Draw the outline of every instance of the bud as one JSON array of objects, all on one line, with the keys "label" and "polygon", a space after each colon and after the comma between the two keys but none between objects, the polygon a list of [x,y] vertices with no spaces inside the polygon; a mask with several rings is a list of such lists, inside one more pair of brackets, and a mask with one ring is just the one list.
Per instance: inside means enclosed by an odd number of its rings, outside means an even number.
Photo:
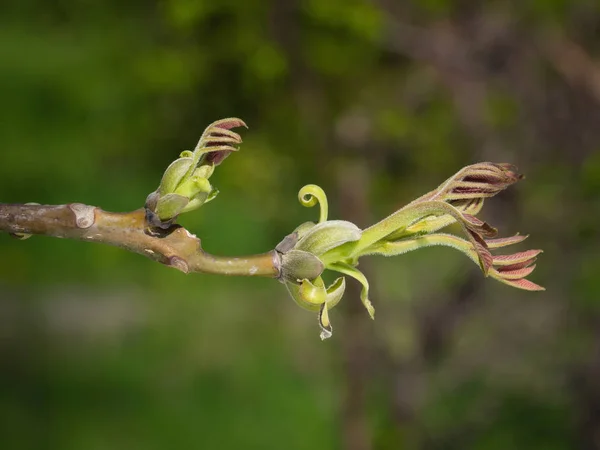
[{"label": "bud", "polygon": [[[321,329],[321,339],[329,338],[332,334],[332,328],[329,317],[329,310],[339,303],[345,290],[345,278],[339,277],[327,289],[320,275],[324,269],[338,270],[366,283],[366,280],[358,270],[344,262],[348,259],[353,244],[361,238],[362,231],[352,222],[337,220],[327,220],[327,199],[322,189],[315,185],[308,185],[300,190],[299,199],[304,206],[314,206],[318,203],[321,208],[319,223],[306,222],[299,226],[294,232],[287,236],[275,247],[281,255],[281,281],[284,282],[293,300],[301,307],[310,311],[318,312],[319,325]],[[369,312],[372,316],[372,308],[365,295],[360,295],[369,306]]]},{"label": "bud", "polygon": [[146,203],[147,216],[151,225],[165,228],[173,222],[179,214],[194,210],[215,198],[219,191],[209,183],[209,178],[213,174],[215,166],[219,165],[230,153],[238,149],[232,145],[242,143],[241,137],[230,129],[235,127],[246,126],[244,122],[235,118],[230,118],[215,122],[206,128],[194,150],[182,152],[179,158],[170,164],[163,175],[161,182],[157,190],[148,196]]},{"label": "bud", "polygon": [[324,269],[324,265],[319,258],[311,253],[301,250],[293,249],[281,255],[281,279],[285,282],[297,283],[305,279],[314,279],[321,275]]}]

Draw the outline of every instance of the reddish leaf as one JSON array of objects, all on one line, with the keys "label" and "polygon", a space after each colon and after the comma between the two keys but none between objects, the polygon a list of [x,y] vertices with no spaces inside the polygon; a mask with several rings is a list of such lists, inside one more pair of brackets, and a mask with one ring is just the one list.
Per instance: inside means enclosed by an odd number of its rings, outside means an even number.
[{"label": "reddish leaf", "polygon": [[476,198],[464,199],[452,200],[448,202],[460,211],[467,214],[474,215],[478,213],[481,209],[483,205],[484,200],[481,196]]},{"label": "reddish leaf", "polygon": [[494,265],[501,266],[506,266],[525,262],[533,259],[543,252],[542,250],[528,250],[528,251],[507,255],[497,255],[493,257]]},{"label": "reddish leaf", "polygon": [[489,248],[498,248],[507,246],[519,243],[523,241],[528,238],[528,235],[518,235],[510,237],[491,239],[487,239],[486,242]]},{"label": "reddish leaf", "polygon": [[512,280],[500,280],[504,283],[517,288],[530,291],[544,291],[545,288],[534,283],[528,280],[523,278],[524,279]]},{"label": "reddish leaf", "polygon": [[463,214],[467,227],[484,237],[494,237],[497,233],[497,229],[491,226],[487,223],[481,220],[476,217],[469,214]]},{"label": "reddish leaf", "polygon": [[213,127],[220,128],[228,130],[232,128],[243,127],[248,128],[244,121],[238,118],[225,118],[227,119],[222,119],[215,122],[209,127]]},{"label": "reddish leaf", "polygon": [[222,163],[222,161],[232,152],[230,151],[222,151],[218,152],[211,152],[207,153],[204,159],[205,162],[217,166]]},{"label": "reddish leaf", "polygon": [[482,270],[486,276],[492,266],[493,262],[493,257],[489,251],[485,242],[481,236],[475,232],[469,229],[467,229],[471,243],[473,244],[473,247],[478,256]]},{"label": "reddish leaf", "polygon": [[536,266],[535,264],[528,267],[516,268],[517,269],[506,270],[506,266],[499,269],[496,269],[500,277],[507,280],[514,280],[524,278],[532,273]]}]

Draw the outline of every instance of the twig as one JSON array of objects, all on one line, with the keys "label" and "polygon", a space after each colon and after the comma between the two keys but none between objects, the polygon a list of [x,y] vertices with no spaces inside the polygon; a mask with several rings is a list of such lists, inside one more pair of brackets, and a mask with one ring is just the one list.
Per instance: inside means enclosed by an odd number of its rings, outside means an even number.
[{"label": "twig", "polygon": [[539,41],[539,45],[542,51],[548,60],[553,66],[569,83],[586,88],[596,101],[600,101],[600,64],[596,61],[580,46],[563,34],[557,31],[544,33]]},{"label": "twig", "polygon": [[0,230],[15,235],[42,235],[100,243],[120,247],[177,269],[185,273],[196,272],[237,276],[249,276],[278,277],[280,272],[280,256],[275,250],[262,254],[239,257],[227,257],[210,255],[202,250],[200,239],[179,225],[173,225],[165,230],[154,230],[147,225],[145,208],[125,213],[115,213],[104,211],[97,207],[76,203],[64,205],[40,205],[0,204]]}]

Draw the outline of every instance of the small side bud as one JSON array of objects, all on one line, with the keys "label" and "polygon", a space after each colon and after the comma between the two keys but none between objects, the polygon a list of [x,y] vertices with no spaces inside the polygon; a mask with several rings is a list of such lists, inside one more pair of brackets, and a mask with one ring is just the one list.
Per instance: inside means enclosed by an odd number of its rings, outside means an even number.
[{"label": "small side bud", "polygon": [[84,229],[91,227],[94,223],[95,219],[95,207],[78,203],[74,203],[69,205],[69,207],[75,215],[75,222],[77,227]]},{"label": "small side bud", "polygon": [[298,240],[298,232],[295,231],[284,238],[275,248],[279,253],[284,254],[293,249],[296,244]]},{"label": "small side bud", "polygon": [[311,280],[317,278],[324,271],[324,265],[319,258],[312,254],[311,253],[299,250],[291,250],[281,256],[282,265],[280,277],[281,281],[286,282],[298,283],[300,280],[307,279]]},{"label": "small side bud", "polygon": [[177,256],[172,256],[169,260],[168,265],[179,270],[184,273],[187,274],[189,273],[189,266],[187,262],[183,259]]}]

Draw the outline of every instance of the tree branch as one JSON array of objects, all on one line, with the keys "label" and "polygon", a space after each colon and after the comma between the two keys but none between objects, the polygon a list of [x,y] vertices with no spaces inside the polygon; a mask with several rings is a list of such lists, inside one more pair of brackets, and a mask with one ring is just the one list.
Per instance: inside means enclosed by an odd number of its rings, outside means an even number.
[{"label": "tree branch", "polygon": [[280,272],[280,256],[275,250],[262,254],[239,257],[227,257],[210,255],[202,250],[200,239],[179,225],[173,225],[165,230],[157,230],[149,227],[146,218],[146,209],[140,209],[125,213],[116,213],[104,211],[97,207],[76,203],[64,205],[40,205],[0,204],[0,230],[17,236],[30,234],[51,236],[106,244],[123,248],[177,269],[185,273],[194,272],[239,276],[249,276],[278,277]]},{"label": "tree branch", "polygon": [[573,85],[578,85],[584,87],[595,100],[600,102],[600,64],[591,56],[586,52],[584,48],[568,38],[565,34],[557,30],[545,32],[539,40],[539,46],[549,62],[552,64],[556,71],[562,75],[567,81]]}]

